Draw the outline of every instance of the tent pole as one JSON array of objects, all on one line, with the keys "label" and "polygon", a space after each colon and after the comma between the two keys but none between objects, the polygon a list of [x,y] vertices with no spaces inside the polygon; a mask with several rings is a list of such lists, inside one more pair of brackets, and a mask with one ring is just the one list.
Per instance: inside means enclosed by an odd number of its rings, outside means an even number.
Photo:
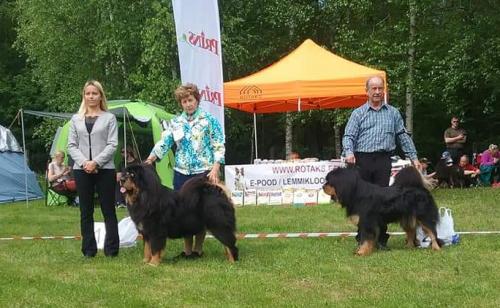
[{"label": "tent pole", "polygon": [[20,109],[21,126],[22,130],[23,154],[24,160],[24,165],[25,185],[25,190],[26,206],[28,206],[28,188],[27,169],[27,156],[25,142],[25,137],[24,122],[23,111],[24,110]]},{"label": "tent pole", "polygon": [[258,156],[258,152],[257,139],[257,133],[256,124],[257,126],[256,118],[256,114],[255,112],[253,113],[254,119],[254,134],[255,150],[255,157],[257,160]]},{"label": "tent pole", "polygon": [[[124,143],[123,147],[125,155],[124,156],[124,166],[127,167],[127,156],[128,154],[126,148],[127,150],[127,146],[126,129],[127,125],[126,124],[126,120],[125,111],[128,109],[124,108],[123,117],[123,127],[124,139]],[[119,149],[120,151],[122,150],[120,149]]]}]

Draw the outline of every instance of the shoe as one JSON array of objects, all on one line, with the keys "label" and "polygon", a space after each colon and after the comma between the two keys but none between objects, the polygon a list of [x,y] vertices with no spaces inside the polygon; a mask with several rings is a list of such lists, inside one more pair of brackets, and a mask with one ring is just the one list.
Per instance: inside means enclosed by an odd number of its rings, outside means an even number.
[{"label": "shoe", "polygon": [[95,254],[85,253],[87,254],[83,254],[84,258],[91,258],[95,257]]},{"label": "shoe", "polygon": [[116,207],[119,208],[127,208],[125,207],[127,206],[122,203],[119,204],[118,203]]}]

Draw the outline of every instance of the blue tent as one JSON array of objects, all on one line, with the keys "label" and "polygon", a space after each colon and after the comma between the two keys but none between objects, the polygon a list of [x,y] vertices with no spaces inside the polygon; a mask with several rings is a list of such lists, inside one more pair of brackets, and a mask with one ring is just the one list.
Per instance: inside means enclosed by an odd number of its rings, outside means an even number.
[{"label": "blue tent", "polygon": [[43,194],[37,181],[35,173],[29,169],[25,162],[21,147],[19,145],[10,130],[0,125],[0,203],[42,198]]}]

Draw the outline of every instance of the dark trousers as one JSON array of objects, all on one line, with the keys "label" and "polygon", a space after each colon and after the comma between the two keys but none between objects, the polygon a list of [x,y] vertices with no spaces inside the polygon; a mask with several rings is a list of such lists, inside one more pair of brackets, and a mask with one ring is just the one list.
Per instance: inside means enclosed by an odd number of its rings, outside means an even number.
[{"label": "dark trousers", "polygon": [[[392,165],[390,156],[392,154],[388,152],[383,152],[365,153],[355,152],[356,164],[359,168],[360,175],[365,181],[384,187],[389,186]],[[380,231],[378,239],[379,245],[386,246],[389,238],[389,234],[387,234],[387,224],[383,224],[379,225]],[[359,242],[359,234],[355,237]]]},{"label": "dark trousers", "polygon": [[173,187],[175,191],[181,190],[180,189],[186,181],[190,180],[189,179],[201,176],[208,176],[206,175],[210,172],[208,171],[206,171],[202,173],[189,175],[185,175],[179,172],[175,171],[174,170]]},{"label": "dark trousers", "polygon": [[97,174],[89,174],[81,170],[74,170],[74,175],[76,182],[79,199],[81,219],[82,249],[82,254],[93,256],[97,253],[97,245],[94,233],[94,220],[93,216],[94,210],[94,195],[96,191],[101,205],[101,210],[104,218],[106,233],[104,245],[104,252],[106,256],[117,256],[119,249],[119,245],[118,224],[115,209],[115,197],[116,173],[114,169],[100,169]]}]

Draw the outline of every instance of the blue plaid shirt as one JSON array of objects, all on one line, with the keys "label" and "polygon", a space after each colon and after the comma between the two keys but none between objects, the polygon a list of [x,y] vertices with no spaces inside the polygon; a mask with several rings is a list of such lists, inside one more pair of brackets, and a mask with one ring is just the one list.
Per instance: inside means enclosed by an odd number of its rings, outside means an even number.
[{"label": "blue plaid shirt", "polygon": [[354,154],[354,152],[364,152],[368,153],[379,152],[391,152],[395,150],[396,146],[396,138],[408,159],[417,160],[417,153],[412,140],[406,130],[400,113],[396,108],[387,104],[383,104],[380,109],[376,110],[370,106],[369,101],[353,111],[346,126],[343,138],[343,155],[346,156]]},{"label": "blue plaid shirt", "polygon": [[[189,120],[185,112],[171,120],[170,130],[165,131],[163,137],[155,145],[151,153],[155,155],[158,159],[162,159],[175,142],[177,146],[175,157],[175,165],[174,170],[186,175],[198,174],[210,170],[216,162],[224,165],[225,145],[225,138],[221,127],[218,121],[209,113],[198,108],[192,116],[192,120]],[[180,137],[175,137],[181,132]],[[180,138],[175,141],[174,138]]]}]

